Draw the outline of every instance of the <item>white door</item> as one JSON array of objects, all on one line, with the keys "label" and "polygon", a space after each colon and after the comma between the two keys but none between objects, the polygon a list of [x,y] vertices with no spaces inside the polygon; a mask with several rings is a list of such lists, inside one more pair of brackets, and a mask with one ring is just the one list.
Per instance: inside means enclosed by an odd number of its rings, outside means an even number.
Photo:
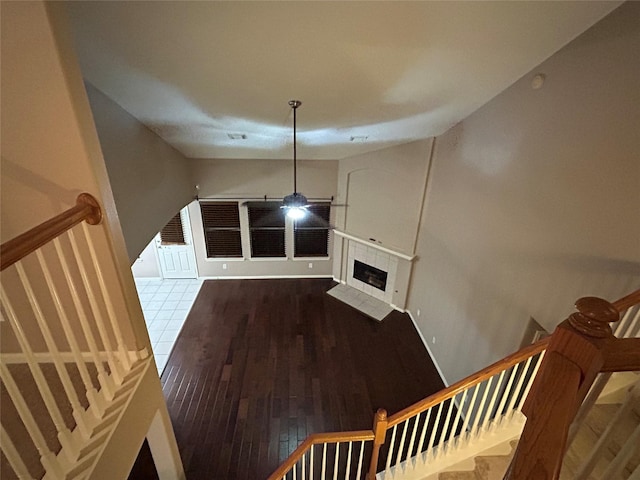
[{"label": "white door", "polygon": [[[158,250],[158,255],[162,273],[164,278],[197,278],[197,269],[195,259],[195,255],[189,218],[187,207],[181,210],[179,215],[158,234],[155,239]],[[163,241],[162,232],[172,231],[174,233],[182,231],[183,242],[172,237],[169,241]]]}]

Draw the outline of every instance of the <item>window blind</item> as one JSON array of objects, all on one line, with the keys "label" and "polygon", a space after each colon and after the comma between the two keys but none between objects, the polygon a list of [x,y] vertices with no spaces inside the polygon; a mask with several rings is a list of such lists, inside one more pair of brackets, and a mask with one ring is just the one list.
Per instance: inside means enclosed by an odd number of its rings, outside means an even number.
[{"label": "window blind", "polygon": [[330,219],[330,204],[326,203],[313,203],[307,209],[307,215],[303,218],[295,221],[294,228],[294,257],[307,257],[328,256],[329,223]]},{"label": "window blind", "polygon": [[285,216],[280,202],[252,202],[247,205],[248,209],[251,249],[251,257],[285,257]]},{"label": "window blind", "polygon": [[178,212],[163,228],[160,233],[161,241],[162,245],[174,244],[185,245],[182,221],[181,220],[180,212]]},{"label": "window blind", "polygon": [[240,225],[238,202],[200,202],[200,206],[204,232],[207,254],[207,258],[227,258],[242,257],[242,249]]}]

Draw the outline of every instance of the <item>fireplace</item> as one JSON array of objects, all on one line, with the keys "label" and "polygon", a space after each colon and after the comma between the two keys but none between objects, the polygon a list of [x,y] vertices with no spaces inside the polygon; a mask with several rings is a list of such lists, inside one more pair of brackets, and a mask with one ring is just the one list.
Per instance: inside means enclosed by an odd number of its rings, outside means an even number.
[{"label": "fireplace", "polygon": [[353,277],[384,292],[386,288],[387,280],[387,272],[366,264],[355,259],[354,261]]}]

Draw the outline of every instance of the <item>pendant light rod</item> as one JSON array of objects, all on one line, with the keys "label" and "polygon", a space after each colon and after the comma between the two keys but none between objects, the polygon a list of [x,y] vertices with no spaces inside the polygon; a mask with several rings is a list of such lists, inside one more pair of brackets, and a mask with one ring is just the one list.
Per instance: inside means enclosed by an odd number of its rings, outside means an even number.
[{"label": "pendant light rod", "polygon": [[296,138],[297,130],[297,122],[296,113],[297,109],[301,104],[302,102],[298,100],[291,100],[287,103],[293,108],[293,161],[294,181],[294,195],[297,194],[297,136]]}]

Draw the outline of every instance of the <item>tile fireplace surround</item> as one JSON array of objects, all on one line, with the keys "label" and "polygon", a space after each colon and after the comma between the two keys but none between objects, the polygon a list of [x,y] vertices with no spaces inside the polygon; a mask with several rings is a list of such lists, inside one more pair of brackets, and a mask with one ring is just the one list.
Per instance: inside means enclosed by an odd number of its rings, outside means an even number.
[{"label": "tile fireplace surround", "polygon": [[[404,304],[395,306],[394,297],[398,285],[406,285],[411,270],[410,266],[413,257],[372,243],[342,232],[335,230],[335,234],[344,242],[343,250],[346,254],[346,261],[342,258],[343,266],[346,263],[346,270],[341,268],[343,277],[336,280],[367,294],[390,305],[399,310],[403,310]],[[370,266],[387,273],[386,285],[384,291],[358,279],[354,278],[354,264],[356,260]],[[400,262],[409,263],[409,268],[400,268]],[[402,279],[399,275],[408,277]]]}]

